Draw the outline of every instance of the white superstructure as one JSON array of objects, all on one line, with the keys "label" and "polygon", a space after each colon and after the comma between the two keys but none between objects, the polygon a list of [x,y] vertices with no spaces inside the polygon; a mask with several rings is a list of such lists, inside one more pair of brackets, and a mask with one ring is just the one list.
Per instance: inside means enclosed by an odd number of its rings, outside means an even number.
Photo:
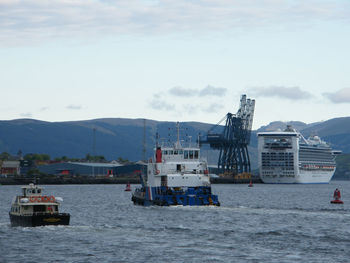
[{"label": "white superstructure", "polygon": [[335,157],[329,145],[323,141],[317,136],[310,137],[309,139],[305,139],[300,133],[288,126],[285,131],[275,132],[262,132],[258,133],[258,152],[259,172],[261,180],[265,183],[329,183],[336,169]]},{"label": "white superstructure", "polygon": [[179,130],[179,123],[177,123],[177,142],[172,145],[164,145],[158,146],[155,150],[154,162],[150,161],[147,167],[147,179],[146,186],[157,187],[163,186],[170,187],[189,187],[210,186],[210,180],[206,158],[201,158],[199,145],[190,145],[184,146],[180,143]]}]

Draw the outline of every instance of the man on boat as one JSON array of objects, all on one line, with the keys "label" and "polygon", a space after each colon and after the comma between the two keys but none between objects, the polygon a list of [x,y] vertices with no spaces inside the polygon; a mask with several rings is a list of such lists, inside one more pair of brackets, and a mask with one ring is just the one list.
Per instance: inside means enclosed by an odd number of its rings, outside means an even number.
[{"label": "man on boat", "polygon": [[340,191],[337,187],[334,192],[334,195],[333,196],[335,200],[340,200],[341,196]]}]

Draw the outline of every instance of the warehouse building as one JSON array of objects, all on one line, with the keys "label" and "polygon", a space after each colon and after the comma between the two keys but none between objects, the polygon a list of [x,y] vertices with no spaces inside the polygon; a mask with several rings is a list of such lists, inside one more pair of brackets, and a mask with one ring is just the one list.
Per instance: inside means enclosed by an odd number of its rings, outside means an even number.
[{"label": "warehouse building", "polygon": [[138,171],[142,170],[143,164],[137,164],[123,165],[116,162],[108,163],[94,163],[72,162],[64,162],[62,163],[52,163],[54,164],[41,165],[37,167],[40,172],[51,175],[65,176],[69,175],[74,176],[99,176],[113,177],[129,175],[133,174]]}]

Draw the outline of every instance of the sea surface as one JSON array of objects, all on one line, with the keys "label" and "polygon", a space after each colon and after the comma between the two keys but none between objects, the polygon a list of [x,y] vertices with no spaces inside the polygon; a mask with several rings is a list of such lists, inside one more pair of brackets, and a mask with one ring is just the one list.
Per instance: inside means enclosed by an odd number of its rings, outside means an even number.
[{"label": "sea surface", "polygon": [[[20,193],[20,186],[0,186],[0,262],[134,262],[302,262],[350,262],[350,181],[331,181],[331,184],[289,185],[276,185],[256,184],[252,187],[242,184],[212,185],[213,192],[219,196],[221,207],[147,207],[135,206],[131,201],[131,192],[124,192],[125,185],[44,185],[44,192],[65,198],[60,211],[71,213],[71,226],[19,227],[11,227],[8,214],[13,197]],[[341,191],[344,205],[334,205],[329,203],[337,186]],[[133,190],[138,185],[132,185]]]}]

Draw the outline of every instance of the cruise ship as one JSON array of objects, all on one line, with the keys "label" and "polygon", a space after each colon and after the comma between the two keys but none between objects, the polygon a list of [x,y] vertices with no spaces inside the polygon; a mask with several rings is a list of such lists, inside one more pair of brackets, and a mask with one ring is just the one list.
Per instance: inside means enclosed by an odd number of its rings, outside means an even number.
[{"label": "cruise ship", "polygon": [[261,180],[265,183],[290,184],[325,183],[329,183],[336,169],[335,156],[340,152],[333,151],[329,145],[317,136],[312,136],[306,139],[298,132],[289,125],[284,131],[272,132],[260,132],[257,134],[258,138],[258,154],[259,172]]}]

